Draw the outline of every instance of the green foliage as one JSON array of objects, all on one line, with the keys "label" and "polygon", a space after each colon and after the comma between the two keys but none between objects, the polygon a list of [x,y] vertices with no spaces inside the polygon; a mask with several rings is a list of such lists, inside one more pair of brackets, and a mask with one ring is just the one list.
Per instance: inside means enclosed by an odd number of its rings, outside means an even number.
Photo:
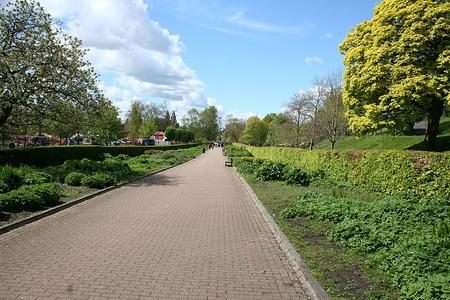
[{"label": "green foliage", "polygon": [[352,187],[367,191],[390,195],[395,195],[411,199],[428,199],[439,198],[449,200],[450,190],[450,153],[437,153],[393,150],[385,151],[310,151],[288,148],[262,147],[246,147],[255,157],[285,163],[302,169],[311,174],[315,172],[323,172],[327,184]]},{"label": "green foliage", "polygon": [[11,166],[8,165],[1,168],[0,169],[0,182],[2,182],[2,184],[0,188],[2,188],[2,192],[5,192],[19,188],[23,183],[23,179],[19,171]]},{"label": "green foliage", "polygon": [[82,173],[76,172],[70,172],[65,178],[65,183],[71,186],[79,186],[81,185],[81,181],[86,175]]},{"label": "green foliage", "polygon": [[114,185],[114,178],[111,176],[107,174],[103,173],[96,173],[92,175],[88,175],[82,178],[80,182],[82,186],[90,187],[91,188],[95,188],[99,189]]},{"label": "green foliage", "polygon": [[450,220],[448,203],[437,200],[431,200],[427,202],[408,201],[403,199],[388,197],[379,201],[369,202],[348,198],[337,198],[313,192],[305,192],[295,202],[293,206],[283,211],[282,216],[288,218],[299,216],[328,222],[332,224],[327,234],[329,239],[349,248],[353,249],[367,255],[370,264],[388,274],[393,285],[401,290],[403,297],[409,299],[443,299],[450,296],[450,283],[449,279],[450,269],[450,250],[445,229],[436,229],[436,224],[447,224]]},{"label": "green foliage", "polygon": [[363,22],[350,32],[340,47],[341,53],[345,55],[344,63],[346,67],[344,76],[345,82],[344,101],[348,109],[347,115],[351,130],[359,132],[370,131],[388,127],[402,130],[408,123],[429,117],[428,136],[429,146],[432,147],[438,132],[439,120],[442,114],[444,104],[450,101],[450,82],[449,78],[450,60],[450,5],[448,1],[432,0],[403,1],[391,0],[384,0],[376,7],[373,19]]},{"label": "green foliage", "polygon": [[203,144],[199,143],[193,144],[184,144],[157,146],[57,146],[39,147],[12,149],[0,150],[0,165],[3,164],[19,165],[21,164],[39,166],[46,166],[62,164],[67,160],[79,160],[86,158],[93,160],[100,160],[104,159],[104,154],[108,153],[114,156],[125,154],[129,156],[138,156],[143,154],[147,150],[175,150],[196,147]]},{"label": "green foliage", "polygon": [[225,151],[227,155],[227,156],[235,158],[236,157],[252,157],[253,155],[247,150],[245,146],[239,147],[232,145],[228,145],[226,146],[225,147]]},{"label": "green foliage", "polygon": [[264,160],[258,159],[251,157],[242,157],[238,158],[233,161],[239,172],[245,174],[255,174],[255,173],[259,167],[263,164]]},{"label": "green foliage", "polygon": [[32,168],[28,166],[22,166],[17,169],[17,170],[23,180],[23,184],[29,185],[38,184],[48,183],[52,181],[52,179],[51,175],[43,171],[40,171],[34,168]]},{"label": "green foliage", "polygon": [[47,206],[51,206],[57,204],[61,195],[61,190],[58,185],[51,183],[45,183],[38,185],[24,185],[17,189],[0,195],[0,211],[15,212],[25,210],[32,210],[30,211],[41,209]]},{"label": "green foliage", "polygon": [[241,137],[241,141],[248,144],[258,146],[263,146],[266,141],[269,131],[269,125],[264,121],[259,119],[259,118],[255,116],[249,118],[246,123],[246,125]]},{"label": "green foliage", "polygon": [[261,181],[278,180],[284,180],[288,169],[287,165],[282,163],[278,163],[270,161],[264,161],[260,167],[256,170],[256,175],[257,179]]},{"label": "green foliage", "polygon": [[285,176],[285,179],[288,184],[298,184],[304,186],[308,186],[310,182],[310,180],[307,172],[303,171],[302,169],[296,168],[289,168]]},{"label": "green foliage", "polygon": [[167,127],[165,132],[165,136],[168,141],[174,141],[176,137],[176,129],[174,127],[170,126],[168,127]]}]

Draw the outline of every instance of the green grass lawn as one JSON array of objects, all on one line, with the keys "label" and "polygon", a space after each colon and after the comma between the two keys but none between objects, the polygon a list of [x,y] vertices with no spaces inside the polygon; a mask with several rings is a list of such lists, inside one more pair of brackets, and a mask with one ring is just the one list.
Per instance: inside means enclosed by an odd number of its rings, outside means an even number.
[{"label": "green grass lawn", "polygon": [[[337,141],[335,148],[339,150],[357,149],[361,150],[372,149],[378,149],[421,150],[425,150],[424,136],[395,136],[384,134],[379,135],[367,135],[358,137],[356,136],[351,136],[345,137]],[[445,117],[441,119],[440,129],[437,144],[438,151],[450,151],[450,117]],[[331,145],[328,140],[325,140],[316,145],[316,149],[330,149]]]},{"label": "green grass lawn", "polygon": [[265,182],[257,181],[254,176],[246,176],[246,180],[253,189],[268,211],[273,217],[293,245],[303,258],[313,274],[327,291],[333,299],[396,299],[398,295],[385,283],[386,279],[383,275],[367,267],[363,258],[351,251],[329,241],[325,233],[328,228],[327,222],[316,221],[305,218],[285,219],[281,217],[281,212],[286,208],[291,206],[294,200],[303,192],[307,190],[320,192],[326,194],[341,194],[369,201],[374,200],[378,196],[371,194],[367,194],[347,189],[293,186],[279,181],[271,181]]}]

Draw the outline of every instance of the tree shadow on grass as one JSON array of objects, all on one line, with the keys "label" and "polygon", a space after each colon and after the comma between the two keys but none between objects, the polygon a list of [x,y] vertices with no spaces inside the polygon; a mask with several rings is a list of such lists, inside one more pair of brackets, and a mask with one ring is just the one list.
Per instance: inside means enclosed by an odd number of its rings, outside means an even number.
[{"label": "tree shadow on grass", "polygon": [[179,184],[181,182],[179,177],[169,176],[162,174],[155,174],[136,181],[132,183],[128,184],[128,186],[136,187],[147,186],[175,186]]},{"label": "tree shadow on grass", "polygon": [[[436,147],[436,151],[440,152],[449,151],[450,151],[450,136],[439,136],[438,138],[437,136]],[[427,142],[423,141],[419,143],[418,143],[407,148],[407,150],[416,150],[425,151],[427,150],[426,143]]]}]

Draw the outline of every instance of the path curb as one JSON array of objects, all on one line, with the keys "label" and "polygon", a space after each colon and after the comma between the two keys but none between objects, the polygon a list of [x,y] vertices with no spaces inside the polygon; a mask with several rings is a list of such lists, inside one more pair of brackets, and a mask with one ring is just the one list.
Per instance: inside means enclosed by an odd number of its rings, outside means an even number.
[{"label": "path curb", "polygon": [[200,155],[195,157],[180,164],[175,165],[158,170],[145,175],[140,176],[125,182],[114,185],[94,192],[83,196],[72,201],[50,208],[34,215],[20,220],[4,226],[0,228],[0,235],[4,234],[13,230],[21,227],[66,209],[78,204],[86,201],[100,195],[119,188],[126,185],[140,180],[145,178],[165,171],[176,167],[192,161],[202,155],[201,153]]},{"label": "path curb", "polygon": [[286,256],[290,265],[293,269],[297,278],[303,287],[309,298],[313,300],[329,300],[331,298],[320,284],[314,277],[302,258],[279,227],[271,215],[267,211],[253,190],[243,177],[239,174],[235,168],[233,168],[239,179],[250,195],[253,202],[260,212],[276,239],[280,247]]}]

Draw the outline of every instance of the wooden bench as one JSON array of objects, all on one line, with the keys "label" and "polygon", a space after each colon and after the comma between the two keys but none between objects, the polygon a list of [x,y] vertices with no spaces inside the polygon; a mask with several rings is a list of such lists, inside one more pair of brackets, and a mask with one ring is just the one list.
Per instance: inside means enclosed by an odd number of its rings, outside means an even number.
[{"label": "wooden bench", "polygon": [[231,157],[230,161],[225,161],[225,166],[228,167],[226,166],[230,167],[233,167],[233,160]]}]

